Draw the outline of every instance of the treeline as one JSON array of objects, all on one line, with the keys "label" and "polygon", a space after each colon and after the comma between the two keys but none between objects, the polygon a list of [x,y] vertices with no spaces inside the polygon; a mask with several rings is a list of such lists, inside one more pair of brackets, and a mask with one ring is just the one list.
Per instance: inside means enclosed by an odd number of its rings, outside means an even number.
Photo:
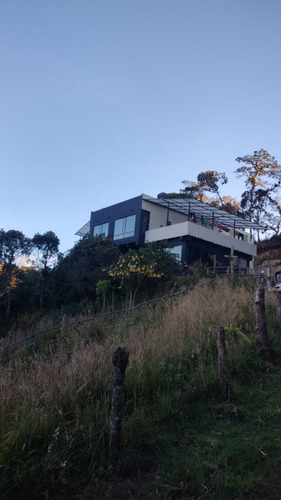
[{"label": "treeline", "polygon": [[91,238],[87,236],[77,242],[71,250],[64,256],[58,252],[59,240],[52,230],[42,235],[37,234],[30,240],[18,231],[11,230],[7,232],[0,230],[0,298],[1,330],[2,336],[18,317],[31,320],[34,315],[56,310],[69,313],[95,313],[109,308],[131,306],[135,303],[136,297],[151,297],[159,292],[170,288],[175,270],[178,266],[174,256],[164,243],[146,245],[138,250],[129,250],[126,254],[122,254],[119,249],[111,240],[100,237]]},{"label": "treeline", "polygon": [[[56,257],[58,253],[59,243],[58,237],[51,231],[41,234],[37,233],[31,238],[27,238],[21,231],[13,230],[4,231],[2,228],[0,231],[0,297],[5,308],[5,313],[6,319],[10,318],[11,306],[13,291],[18,289],[23,283],[27,283],[32,276],[27,276],[27,271],[31,262],[33,268],[38,270],[39,278],[39,300],[40,308],[42,308],[44,292],[48,276],[49,266],[51,259]],[[27,259],[32,255],[33,261]]]},{"label": "treeline", "polygon": [[261,265],[264,261],[273,260],[281,260],[281,235],[273,235],[271,238],[262,240],[258,242],[257,253],[255,260],[256,266]]},{"label": "treeline", "polygon": [[261,254],[268,251],[281,248],[281,236],[280,234],[278,235],[273,235],[271,238],[262,240],[258,243],[258,254]]}]

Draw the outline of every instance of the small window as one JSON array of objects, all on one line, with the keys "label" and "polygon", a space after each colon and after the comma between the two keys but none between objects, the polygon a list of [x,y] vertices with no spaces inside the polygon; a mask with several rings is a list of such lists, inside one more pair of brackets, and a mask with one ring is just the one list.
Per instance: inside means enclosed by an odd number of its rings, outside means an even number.
[{"label": "small window", "polygon": [[109,228],[109,223],[103,223],[105,224],[98,225],[94,227],[93,237],[94,236],[101,236],[106,237],[108,236]]},{"label": "small window", "polygon": [[133,237],[135,233],[135,229],[136,215],[132,215],[115,221],[113,238],[114,240],[127,238],[132,237]]}]

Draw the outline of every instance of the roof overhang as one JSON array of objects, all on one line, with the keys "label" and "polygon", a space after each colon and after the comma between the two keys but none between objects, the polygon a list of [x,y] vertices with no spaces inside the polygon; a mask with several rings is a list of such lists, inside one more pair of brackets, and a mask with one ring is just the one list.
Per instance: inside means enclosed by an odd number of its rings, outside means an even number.
[{"label": "roof overhang", "polygon": [[148,201],[165,207],[172,210],[175,210],[188,216],[189,218],[192,214],[206,218],[211,219],[215,222],[231,228],[242,229],[265,230],[265,227],[230,213],[221,209],[192,198],[161,198],[159,199],[149,199]]},{"label": "roof overhang", "polygon": [[89,221],[76,232],[75,235],[82,236],[84,236],[90,232],[90,221]]}]

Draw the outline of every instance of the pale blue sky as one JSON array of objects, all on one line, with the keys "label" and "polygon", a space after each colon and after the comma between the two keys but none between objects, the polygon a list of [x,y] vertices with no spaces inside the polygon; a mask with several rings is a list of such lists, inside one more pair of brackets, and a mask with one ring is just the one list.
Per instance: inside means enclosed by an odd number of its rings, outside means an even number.
[{"label": "pale blue sky", "polygon": [[235,158],[262,148],[268,150],[281,164],[281,0],[0,0],[0,106],[1,110],[0,131],[1,173],[0,228],[21,230],[29,238],[37,232],[54,231],[61,240],[60,250],[64,252],[78,240],[74,233],[90,219],[90,212],[143,193],[155,196],[160,192],[180,191],[182,179],[195,180],[198,173],[208,169],[226,172],[230,180],[223,193],[239,198],[244,189],[243,181],[236,178],[233,172],[238,166]]}]

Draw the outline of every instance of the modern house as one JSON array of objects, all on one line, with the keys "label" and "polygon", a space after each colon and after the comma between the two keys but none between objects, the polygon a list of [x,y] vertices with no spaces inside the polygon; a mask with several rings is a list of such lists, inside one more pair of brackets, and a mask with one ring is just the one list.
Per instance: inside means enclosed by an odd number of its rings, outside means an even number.
[{"label": "modern house", "polygon": [[92,236],[102,235],[111,239],[124,252],[130,248],[138,248],[149,242],[168,241],[171,246],[170,250],[175,254],[178,260],[190,264],[199,259],[213,266],[227,266],[231,264],[240,268],[250,268],[257,250],[254,240],[254,234],[263,227],[198,200],[189,198],[170,198],[160,194],[157,199],[143,194],[133,198],[96,211],[91,213],[90,222],[84,225],[76,234],[82,236],[88,233]]}]

